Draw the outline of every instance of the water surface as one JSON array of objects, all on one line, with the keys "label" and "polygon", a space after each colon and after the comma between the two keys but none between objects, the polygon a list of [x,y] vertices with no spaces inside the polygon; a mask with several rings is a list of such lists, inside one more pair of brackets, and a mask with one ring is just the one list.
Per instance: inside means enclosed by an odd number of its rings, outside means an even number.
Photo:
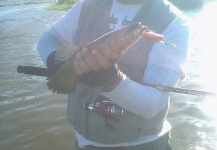
[{"label": "water surface", "polygon": [[[36,5],[25,5],[6,7],[0,8],[0,95],[0,150],[36,150],[40,149],[45,150],[49,149],[56,150],[62,149],[69,150],[73,150],[74,133],[66,118],[66,113],[67,96],[54,94],[47,90],[45,77],[35,77],[16,73],[16,67],[21,64],[24,65],[43,66],[36,50],[37,41],[41,33],[49,27],[66,12],[45,11],[42,9],[50,4],[38,4]],[[173,139],[172,144],[175,150],[217,150],[217,122],[216,111],[217,102],[216,98],[201,96],[194,96],[178,94],[172,94],[171,103],[168,119],[173,126],[171,133]],[[201,11],[191,12],[187,13],[192,23],[194,34],[192,49],[189,53],[189,59],[186,68],[186,78],[178,84],[179,87],[201,90],[205,90],[215,92],[217,83],[216,75],[217,75],[216,67],[217,61],[216,56],[217,46],[216,46],[217,24],[212,17],[217,15],[217,1],[206,5]]]}]

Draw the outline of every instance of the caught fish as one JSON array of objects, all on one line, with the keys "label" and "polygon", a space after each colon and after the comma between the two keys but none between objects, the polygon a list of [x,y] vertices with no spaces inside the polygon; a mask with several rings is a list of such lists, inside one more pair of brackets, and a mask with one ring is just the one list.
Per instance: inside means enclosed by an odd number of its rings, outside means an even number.
[{"label": "caught fish", "polygon": [[[136,23],[132,23],[120,29],[109,32],[106,34],[100,37],[87,45],[86,46],[89,50],[96,49],[100,51],[100,52],[108,58],[113,60],[117,60],[117,58],[125,52],[126,52],[128,48],[136,42],[143,33],[145,31],[149,29],[138,22],[137,21]],[[70,92],[71,90],[75,88],[76,84],[79,80],[79,76],[76,74],[73,63],[75,58],[75,54],[83,48],[73,44],[63,44],[55,54],[55,61],[59,62],[66,61],[53,75],[47,78],[47,84],[49,89],[53,91],[53,93],[62,93],[62,94]]]},{"label": "caught fish", "polygon": [[[54,73],[47,68],[36,67],[30,66],[24,66],[20,65],[16,68],[18,73],[23,73],[32,75],[43,76],[47,77],[48,81],[47,84],[49,89],[53,91],[53,93],[61,93],[63,94],[68,93],[75,88],[76,84],[79,80],[79,76],[75,72],[74,66],[73,64],[76,53],[82,49],[82,48],[74,44],[63,44],[55,53],[54,58],[56,63],[63,63],[63,65]],[[116,60],[119,56],[126,52],[129,47],[138,40],[141,35],[147,39],[153,41],[162,43],[166,45],[169,45],[179,50],[184,50],[173,43],[166,42],[163,35],[155,33],[147,28],[147,27],[140,24],[142,23],[132,23],[118,30],[112,31],[104,35],[85,46],[89,49],[97,49],[108,58]],[[186,94],[212,96],[216,97],[216,93],[206,92],[208,91],[202,91],[172,87],[147,83],[143,83],[143,85],[155,88],[158,90],[163,91]]]}]

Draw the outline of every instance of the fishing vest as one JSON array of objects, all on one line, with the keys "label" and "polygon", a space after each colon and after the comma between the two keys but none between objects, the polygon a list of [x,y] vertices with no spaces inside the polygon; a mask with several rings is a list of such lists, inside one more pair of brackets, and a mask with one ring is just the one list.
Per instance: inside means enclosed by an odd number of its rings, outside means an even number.
[{"label": "fishing vest", "polygon": [[[79,82],[76,87],[75,91],[71,92],[68,97],[67,113],[69,122],[71,123],[76,131],[88,140],[106,144],[114,144],[128,141],[132,141],[142,136],[156,134],[160,132],[164,121],[165,121],[168,109],[168,104],[156,115],[152,118],[147,119],[131,112],[127,111],[117,123],[110,120],[106,120],[114,127],[114,131],[111,131],[105,128],[105,119],[99,114],[84,110],[84,106],[86,103],[90,103],[96,100],[100,96],[101,88],[99,87],[91,87]],[[106,33],[109,25],[110,10],[112,5],[112,0],[86,0],[82,6],[76,37],[75,43],[83,47],[86,42],[92,41],[95,39]],[[153,46],[153,42],[145,39],[146,38],[141,38],[118,60],[118,65],[121,71],[133,80],[137,82],[142,82],[143,77],[149,52]],[[147,26],[158,33],[161,33],[177,16],[171,8],[171,4],[167,4],[162,0],[149,0],[139,11],[134,18],[133,21],[140,21],[143,25]]]}]

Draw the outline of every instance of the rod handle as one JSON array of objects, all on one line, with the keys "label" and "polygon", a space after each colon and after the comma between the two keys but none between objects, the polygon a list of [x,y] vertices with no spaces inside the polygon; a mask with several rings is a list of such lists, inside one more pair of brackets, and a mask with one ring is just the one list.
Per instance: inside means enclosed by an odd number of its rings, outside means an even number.
[{"label": "rod handle", "polygon": [[36,67],[30,66],[25,66],[19,65],[17,68],[17,72],[20,73],[22,73],[32,75],[40,76],[49,77],[51,73],[50,72],[47,68]]}]

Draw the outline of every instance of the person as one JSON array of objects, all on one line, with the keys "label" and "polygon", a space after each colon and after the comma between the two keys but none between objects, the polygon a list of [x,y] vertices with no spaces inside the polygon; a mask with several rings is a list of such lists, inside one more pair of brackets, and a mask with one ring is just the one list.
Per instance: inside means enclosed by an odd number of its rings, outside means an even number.
[{"label": "person", "polygon": [[[183,75],[183,65],[185,64],[190,43],[190,29],[188,20],[182,12],[166,0],[79,0],[66,14],[51,27],[40,36],[38,43],[38,52],[43,62],[48,66],[53,63],[49,57],[65,43],[78,45],[83,48],[77,53],[74,61],[72,64],[75,69],[76,74],[83,78],[84,82],[80,81],[76,84],[76,88],[71,91],[68,95],[67,116],[74,129],[76,137],[75,150],[121,149],[125,150],[167,150],[172,149],[169,143],[169,133],[171,129],[171,124],[166,120],[169,106],[170,93],[161,91],[143,84],[148,83],[167,86],[176,86]],[[133,22],[140,22],[157,33],[162,34],[165,40],[178,46],[180,49],[158,42],[151,41],[142,37],[125,53],[114,62],[105,56],[97,49],[88,49],[85,45],[90,42],[110,31],[121,28]],[[92,85],[102,78],[111,68],[116,69],[115,73],[115,79],[105,81],[96,86]],[[86,84],[85,80],[95,72],[90,81]],[[107,70],[106,73],[95,73],[99,70]]]}]

